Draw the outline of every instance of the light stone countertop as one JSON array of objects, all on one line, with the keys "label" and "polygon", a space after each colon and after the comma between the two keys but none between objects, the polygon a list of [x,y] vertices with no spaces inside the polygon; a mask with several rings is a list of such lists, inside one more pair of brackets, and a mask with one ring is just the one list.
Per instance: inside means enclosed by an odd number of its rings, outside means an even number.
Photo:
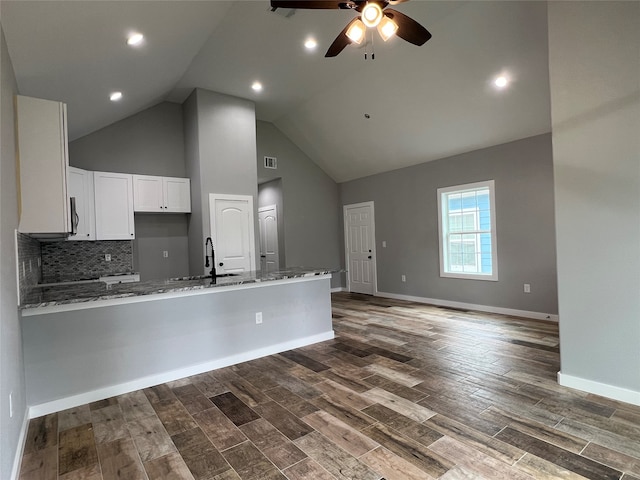
[{"label": "light stone countertop", "polygon": [[45,307],[93,302],[103,300],[114,300],[148,295],[173,293],[251,284],[281,280],[325,275],[338,272],[337,270],[299,267],[295,267],[269,273],[264,273],[260,271],[253,271],[231,276],[222,276],[217,278],[214,285],[210,276],[196,276],[108,285],[103,282],[77,283],[69,283],[58,285],[34,286],[22,300],[20,308],[24,310]]}]

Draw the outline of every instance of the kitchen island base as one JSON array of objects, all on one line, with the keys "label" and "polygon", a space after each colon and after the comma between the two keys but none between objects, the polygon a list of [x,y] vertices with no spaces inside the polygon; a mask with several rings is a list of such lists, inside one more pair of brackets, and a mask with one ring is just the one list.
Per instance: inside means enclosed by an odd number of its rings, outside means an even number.
[{"label": "kitchen island base", "polygon": [[325,275],[213,289],[167,298],[159,295],[118,305],[95,302],[84,304],[86,308],[24,316],[22,320],[27,398],[31,418],[136,390],[334,338],[331,318],[330,275]]}]

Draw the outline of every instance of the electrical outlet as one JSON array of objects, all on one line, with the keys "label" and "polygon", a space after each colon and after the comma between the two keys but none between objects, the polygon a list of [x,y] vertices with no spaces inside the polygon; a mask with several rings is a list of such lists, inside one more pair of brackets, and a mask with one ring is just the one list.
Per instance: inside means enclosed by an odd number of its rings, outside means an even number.
[{"label": "electrical outlet", "polygon": [[386,241],[382,241],[382,247],[385,248],[387,247],[387,243]]},{"label": "electrical outlet", "polygon": [[111,255],[109,254],[105,254],[104,258],[106,259],[104,260],[108,262],[111,261]]},{"label": "electrical outlet", "polygon": [[256,322],[256,324],[262,324],[263,321],[262,312],[256,312],[255,318]]},{"label": "electrical outlet", "polygon": [[26,277],[25,263],[23,260],[22,265],[22,269],[23,277]]},{"label": "electrical outlet", "polygon": [[163,251],[163,258],[168,258],[169,254],[169,252],[167,251]]},{"label": "electrical outlet", "polygon": [[524,284],[524,293],[531,293],[531,288],[530,284]]},{"label": "electrical outlet", "polygon": [[406,276],[404,275],[401,276],[401,281],[404,282],[406,282]]},{"label": "electrical outlet", "polygon": [[14,417],[13,416],[13,402],[12,398],[13,392],[10,392],[9,397],[9,410],[10,418]]}]

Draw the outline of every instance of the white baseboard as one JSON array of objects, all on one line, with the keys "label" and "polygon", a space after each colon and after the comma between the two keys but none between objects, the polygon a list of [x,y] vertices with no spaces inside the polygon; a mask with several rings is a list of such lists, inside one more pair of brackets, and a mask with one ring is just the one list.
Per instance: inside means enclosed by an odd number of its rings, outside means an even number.
[{"label": "white baseboard", "polygon": [[528,311],[491,306],[444,300],[383,292],[378,291],[376,294],[377,296],[395,299],[411,301],[419,303],[429,304],[439,306],[478,311],[540,320],[544,320],[558,322],[559,318],[557,314],[552,314],[541,312]]},{"label": "white baseboard", "polygon": [[558,371],[557,378],[560,385],[576,389],[616,400],[631,404],[640,406],[640,392],[610,385],[565,374]]},{"label": "white baseboard", "polygon": [[331,293],[345,292],[348,290],[344,287],[333,287],[335,288],[331,288]]},{"label": "white baseboard", "polygon": [[22,458],[24,453],[24,449],[27,435],[29,422],[30,418],[28,411],[25,411],[19,437],[17,442],[18,447],[15,454],[11,476],[11,480],[18,480],[20,472]]},{"label": "white baseboard", "polygon": [[86,404],[92,402],[176,380],[251,360],[324,341],[330,340],[335,337],[334,330],[273,345],[191,366],[141,378],[120,384],[94,390],[29,407],[29,418],[33,418]]}]

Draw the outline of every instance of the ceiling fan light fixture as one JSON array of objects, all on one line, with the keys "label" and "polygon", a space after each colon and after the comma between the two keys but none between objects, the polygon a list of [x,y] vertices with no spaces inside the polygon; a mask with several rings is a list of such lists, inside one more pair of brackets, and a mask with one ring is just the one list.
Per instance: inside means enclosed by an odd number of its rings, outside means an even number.
[{"label": "ceiling fan light fixture", "polygon": [[363,39],[364,39],[365,33],[366,28],[364,24],[360,19],[356,19],[349,28],[346,32],[347,37],[353,42],[357,44],[361,44]]},{"label": "ceiling fan light fixture", "polygon": [[380,35],[385,42],[390,38],[395,35],[398,29],[398,25],[391,19],[385,16],[378,25],[377,29]]},{"label": "ceiling fan light fixture", "polygon": [[364,24],[368,27],[376,27],[380,23],[384,16],[381,7],[377,3],[369,2],[365,5],[362,11],[362,20]]}]

